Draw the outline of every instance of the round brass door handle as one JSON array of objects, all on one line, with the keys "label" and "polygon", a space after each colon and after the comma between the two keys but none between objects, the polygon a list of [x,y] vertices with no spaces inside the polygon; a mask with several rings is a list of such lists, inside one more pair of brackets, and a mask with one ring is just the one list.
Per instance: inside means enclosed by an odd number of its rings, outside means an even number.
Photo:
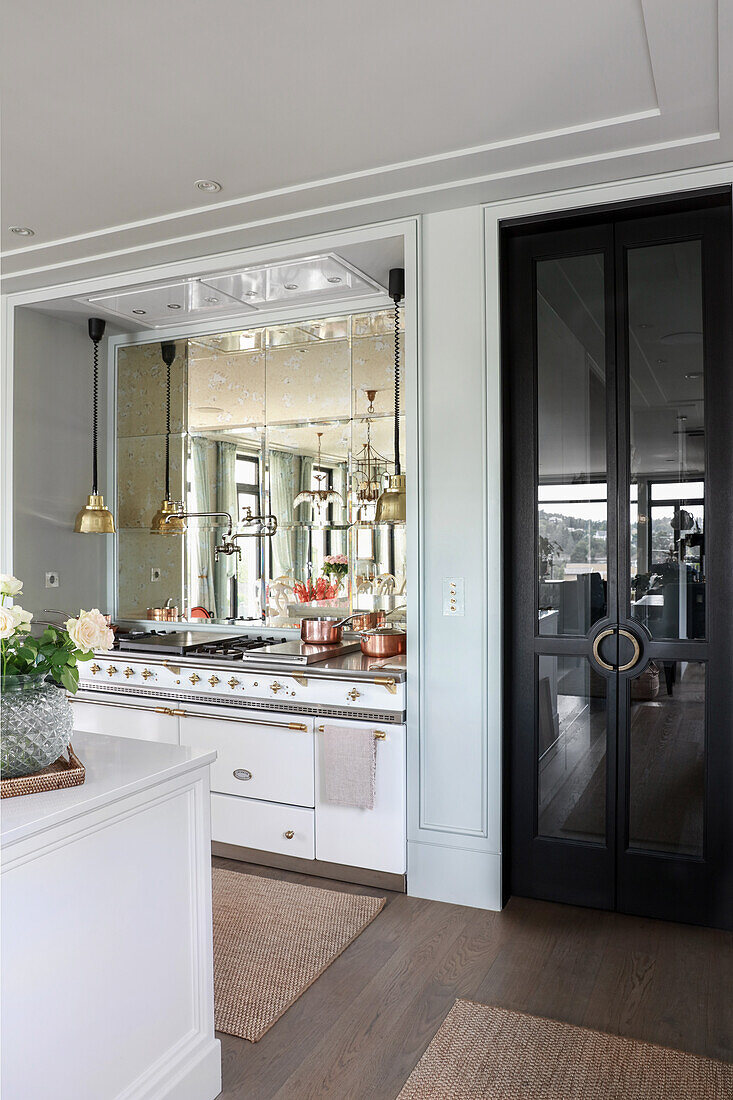
[{"label": "round brass door handle", "polygon": [[594,658],[601,667],[609,671],[614,671],[614,666],[608,663],[602,659],[599,653],[600,644],[606,637],[613,636],[617,629],[613,627],[600,631],[594,640],[592,650]]},{"label": "round brass door handle", "polygon": [[284,832],[284,838],[288,839],[289,840],[293,839],[295,834],[294,831],[289,829]]},{"label": "round brass door handle", "polygon": [[623,672],[629,670],[637,664],[641,655],[641,648],[638,640],[632,632],[623,628],[619,628],[619,634],[631,641],[633,648],[633,655],[630,661],[622,665],[618,666],[618,672]]}]

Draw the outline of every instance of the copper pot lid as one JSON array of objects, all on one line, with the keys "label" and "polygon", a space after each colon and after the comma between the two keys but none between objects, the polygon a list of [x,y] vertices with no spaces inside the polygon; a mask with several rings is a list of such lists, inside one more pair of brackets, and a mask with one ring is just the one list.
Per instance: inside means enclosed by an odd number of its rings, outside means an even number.
[{"label": "copper pot lid", "polygon": [[388,625],[383,627],[378,627],[362,631],[363,634],[374,636],[385,636],[404,635],[407,631],[403,628]]}]

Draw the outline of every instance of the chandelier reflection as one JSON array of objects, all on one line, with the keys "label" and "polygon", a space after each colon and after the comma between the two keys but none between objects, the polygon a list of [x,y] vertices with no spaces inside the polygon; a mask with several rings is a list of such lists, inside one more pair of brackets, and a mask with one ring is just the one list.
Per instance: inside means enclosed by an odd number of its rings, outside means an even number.
[{"label": "chandelier reflection", "polygon": [[[366,418],[366,441],[362,448],[354,454],[352,462],[352,487],[354,501],[357,507],[357,521],[364,521],[368,507],[376,503],[385,486],[391,463],[371,445],[371,419]],[[377,390],[368,388],[365,392],[369,402],[367,413],[374,414],[374,401]]]},{"label": "chandelier reflection", "polygon": [[322,522],[322,510],[336,503],[343,507],[344,503],[342,495],[328,486],[330,474],[321,466],[321,444],[323,433],[317,432],[318,441],[317,454],[317,460],[312,479],[316,486],[302,491],[295,497],[293,504],[294,509],[305,503],[310,503],[313,507],[317,521]]}]

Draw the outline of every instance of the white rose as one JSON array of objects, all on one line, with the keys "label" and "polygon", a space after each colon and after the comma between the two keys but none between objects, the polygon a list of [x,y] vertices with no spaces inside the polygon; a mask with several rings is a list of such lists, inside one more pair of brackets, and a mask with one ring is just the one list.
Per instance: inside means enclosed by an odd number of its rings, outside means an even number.
[{"label": "white rose", "polygon": [[14,597],[22,592],[23,582],[17,578],[9,574],[0,574],[0,595],[9,596]]},{"label": "white rose", "polygon": [[15,618],[16,626],[16,630],[26,632],[30,630],[30,625],[33,618],[33,613],[27,611],[18,605],[14,605],[10,610]]},{"label": "white rose", "polygon": [[17,624],[13,608],[0,607],[0,640],[8,639],[14,635],[17,629]]},{"label": "white rose", "polygon": [[111,649],[113,642],[114,634],[107,626],[105,618],[97,608],[90,611],[81,610],[78,618],[68,620],[65,625],[73,642],[78,649],[87,652],[97,649]]}]

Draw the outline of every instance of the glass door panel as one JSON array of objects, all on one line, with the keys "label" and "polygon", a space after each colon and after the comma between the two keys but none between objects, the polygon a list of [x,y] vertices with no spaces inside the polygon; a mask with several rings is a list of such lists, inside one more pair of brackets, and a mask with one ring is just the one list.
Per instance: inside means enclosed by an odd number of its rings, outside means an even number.
[{"label": "glass door panel", "polygon": [[607,401],[604,253],[597,252],[536,261],[536,290],[537,484],[536,548],[539,634],[562,636],[585,636],[593,624],[607,614],[608,524],[606,431]]},{"label": "glass door panel", "polygon": [[697,238],[631,248],[627,251],[628,345],[630,436],[630,481],[631,617],[644,625],[655,639],[705,638],[705,465],[704,332],[702,289],[702,242]]},{"label": "glass door panel", "polygon": [[629,848],[702,858],[704,837],[706,697],[706,666],[703,661],[652,661],[630,684]]},{"label": "glass door panel", "polygon": [[591,665],[585,656],[539,656],[537,677],[538,815],[538,832],[539,836],[604,844],[606,837],[606,782],[607,698],[606,681]]}]

